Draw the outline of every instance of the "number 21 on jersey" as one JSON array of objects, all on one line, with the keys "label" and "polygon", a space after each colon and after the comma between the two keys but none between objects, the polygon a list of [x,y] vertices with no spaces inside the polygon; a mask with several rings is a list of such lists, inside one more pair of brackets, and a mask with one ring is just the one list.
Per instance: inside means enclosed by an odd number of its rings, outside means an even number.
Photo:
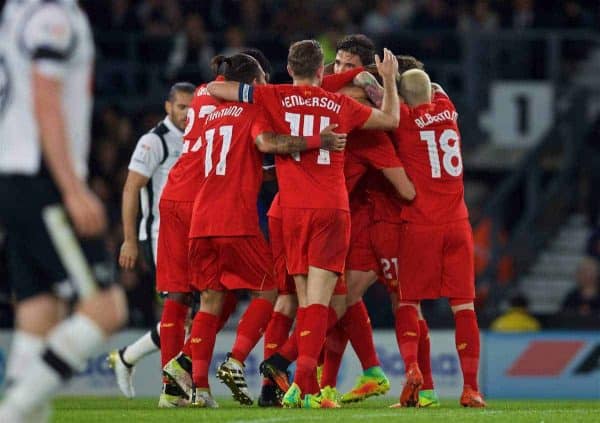
[{"label": "number 21 on jersey", "polygon": [[425,131],[420,131],[420,139],[427,143],[429,158],[431,169],[432,178],[441,178],[442,174],[439,150],[440,148],[443,155],[442,160],[443,167],[446,173],[453,177],[457,177],[461,175],[463,171],[462,159],[460,149],[459,134],[453,129],[445,129],[441,134],[438,141],[436,138],[436,131],[431,130]]},{"label": "number 21 on jersey", "polygon": [[[293,136],[300,136],[300,125],[302,121],[302,136],[314,136],[314,115],[303,115],[296,113],[285,112],[285,121],[290,124],[290,134]],[[321,165],[328,165],[331,163],[330,158],[330,154],[328,150],[320,149],[317,163]],[[320,116],[319,133],[330,124],[330,118],[325,116]],[[300,153],[293,153],[292,156],[296,161],[300,161]]]}]

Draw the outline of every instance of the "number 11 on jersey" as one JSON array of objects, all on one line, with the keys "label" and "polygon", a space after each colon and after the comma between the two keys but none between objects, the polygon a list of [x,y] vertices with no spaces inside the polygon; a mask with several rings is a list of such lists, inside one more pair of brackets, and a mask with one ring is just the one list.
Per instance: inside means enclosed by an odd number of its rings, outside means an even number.
[{"label": "number 11 on jersey", "polygon": [[[300,136],[300,127],[301,121],[303,122],[302,129],[302,136],[314,136],[314,115],[303,115],[296,113],[285,112],[285,119],[290,125],[290,134],[293,136]],[[328,150],[320,149],[317,163],[321,165],[330,165],[330,154]],[[330,118],[325,116],[320,117],[319,133],[328,126],[330,125]],[[296,161],[300,161],[300,153],[293,153],[292,156]]]}]

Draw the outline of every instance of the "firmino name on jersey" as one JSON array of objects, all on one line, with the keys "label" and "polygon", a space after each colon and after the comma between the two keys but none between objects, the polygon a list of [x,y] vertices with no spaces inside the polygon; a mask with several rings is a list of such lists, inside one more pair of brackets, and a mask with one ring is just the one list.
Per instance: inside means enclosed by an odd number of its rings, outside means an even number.
[{"label": "firmino name on jersey", "polygon": [[340,113],[341,108],[340,104],[337,103],[329,98],[325,97],[312,97],[304,98],[298,95],[292,95],[283,97],[282,102],[283,107],[290,108],[295,106],[299,106],[318,107],[333,111],[335,113]]},{"label": "firmino name on jersey", "polygon": [[238,106],[229,106],[229,107],[215,111],[211,113],[206,117],[206,122],[210,121],[227,116],[239,117],[242,113],[244,109]]},{"label": "firmino name on jersey", "polygon": [[445,110],[435,115],[432,115],[428,113],[422,115],[414,120],[416,125],[420,128],[426,127],[434,123],[440,123],[446,121],[451,121],[456,122],[459,114],[455,111]]}]

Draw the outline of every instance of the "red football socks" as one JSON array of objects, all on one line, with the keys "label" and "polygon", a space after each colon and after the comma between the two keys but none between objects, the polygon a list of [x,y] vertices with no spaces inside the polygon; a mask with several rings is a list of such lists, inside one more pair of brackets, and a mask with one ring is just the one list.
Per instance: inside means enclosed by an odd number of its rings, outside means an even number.
[{"label": "red football socks", "polygon": [[222,307],[219,325],[217,333],[219,332],[227,322],[229,318],[236,308],[238,300],[235,292],[228,291],[225,295],[224,300]]},{"label": "red football socks", "polygon": [[213,353],[217,330],[220,321],[220,317],[212,314],[200,311],[196,315],[192,324],[192,328],[190,340],[192,351],[192,373],[194,385],[198,388],[209,388],[208,377],[208,372]]},{"label": "red football socks", "polygon": [[320,304],[311,304],[306,310],[299,334],[298,341],[298,357],[295,377],[294,379],[299,386],[303,394],[314,394],[318,393],[319,389],[316,377],[316,370],[318,358],[325,341],[327,326],[328,307]]},{"label": "red football socks", "polygon": [[348,338],[346,332],[340,322],[327,334],[324,350],[325,350],[325,357],[320,384],[323,388],[327,386],[335,387],[337,383],[337,377],[345,349],[348,342]]},{"label": "red football socks", "polygon": [[160,326],[161,348],[161,363],[163,367],[182,350],[185,337],[185,321],[189,307],[185,305],[167,298],[164,303]]},{"label": "red football socks", "polygon": [[240,320],[238,325],[236,338],[231,353],[231,357],[241,363],[245,361],[248,355],[262,336],[268,324],[272,314],[273,308],[273,304],[269,301],[262,298],[256,298],[251,301],[247,309]]},{"label": "red football socks", "polygon": [[282,346],[277,352],[277,353],[290,362],[294,362],[298,357],[298,341],[300,330],[302,326],[304,319],[306,308],[300,306],[297,310],[296,322],[294,330],[290,336],[285,342]]},{"label": "red football socks", "polygon": [[352,346],[356,353],[361,363],[363,370],[376,366],[381,366],[374,345],[372,328],[367,310],[364,302],[361,300],[349,307],[341,320],[343,327],[347,334]]},{"label": "red football socks", "polygon": [[265,360],[277,351],[285,342],[288,339],[290,330],[294,320],[283,313],[273,311],[271,319],[264,334],[264,358]]},{"label": "red football socks", "polygon": [[478,391],[478,383],[477,378],[478,374],[480,350],[480,344],[479,331],[475,311],[471,310],[460,310],[454,314],[456,328],[455,335],[456,346],[463,375],[464,385]]},{"label": "red football socks", "polygon": [[396,320],[395,324],[396,328],[396,336],[400,352],[406,368],[417,361],[418,348],[419,342],[419,332],[418,313],[416,308],[412,306],[400,306],[396,312]]},{"label": "red football socks", "polygon": [[432,375],[430,349],[430,340],[428,326],[426,320],[419,320],[419,333],[418,356],[418,366],[422,373],[424,382],[421,388],[423,390],[427,390],[434,389],[434,385]]}]

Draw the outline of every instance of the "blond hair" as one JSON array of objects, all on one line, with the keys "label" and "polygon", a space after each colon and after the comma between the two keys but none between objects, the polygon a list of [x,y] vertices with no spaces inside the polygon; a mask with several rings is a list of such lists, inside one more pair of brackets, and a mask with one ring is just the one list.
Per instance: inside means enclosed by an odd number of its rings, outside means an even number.
[{"label": "blond hair", "polygon": [[418,105],[431,102],[431,91],[432,91],[430,78],[427,73],[419,69],[412,69],[404,72],[401,76],[399,84],[399,93],[406,103],[412,106],[418,106]]}]

